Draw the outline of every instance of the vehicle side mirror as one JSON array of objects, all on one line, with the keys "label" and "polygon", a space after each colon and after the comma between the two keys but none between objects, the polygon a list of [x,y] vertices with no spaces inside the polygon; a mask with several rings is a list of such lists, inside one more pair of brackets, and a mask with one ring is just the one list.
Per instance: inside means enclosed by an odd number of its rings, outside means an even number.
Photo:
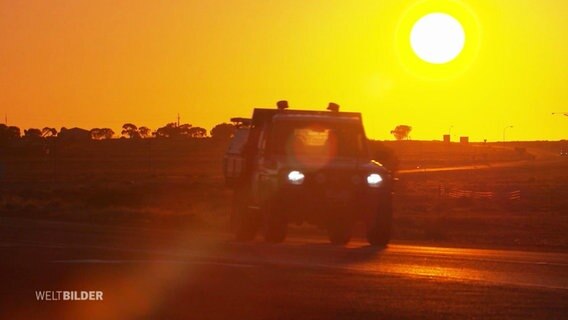
[{"label": "vehicle side mirror", "polygon": [[391,171],[397,171],[399,166],[399,161],[398,157],[393,150],[381,144],[382,145],[375,145],[371,154],[373,159],[374,160],[382,164],[386,168]]}]

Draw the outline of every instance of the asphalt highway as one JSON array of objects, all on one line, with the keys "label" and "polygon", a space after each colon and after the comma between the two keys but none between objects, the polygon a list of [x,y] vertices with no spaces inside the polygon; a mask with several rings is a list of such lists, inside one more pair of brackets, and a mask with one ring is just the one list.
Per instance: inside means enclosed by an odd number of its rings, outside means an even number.
[{"label": "asphalt highway", "polygon": [[[59,222],[4,219],[0,220],[0,319],[564,319],[568,318],[568,253],[437,247],[396,242],[386,248],[373,248],[357,238],[344,248],[330,245],[325,238],[317,235],[292,234],[284,244],[273,245],[262,242],[238,243],[227,233],[182,228],[170,230],[141,227],[106,226]],[[76,292],[75,298],[83,292],[102,292],[102,300],[64,300],[60,292]],[[38,300],[37,292],[52,292],[51,300]]]}]

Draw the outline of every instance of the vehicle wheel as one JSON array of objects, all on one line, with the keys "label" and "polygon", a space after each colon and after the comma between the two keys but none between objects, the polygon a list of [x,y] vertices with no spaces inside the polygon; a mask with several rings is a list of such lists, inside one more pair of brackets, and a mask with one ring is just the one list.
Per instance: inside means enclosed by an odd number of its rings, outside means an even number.
[{"label": "vehicle wheel", "polygon": [[391,238],[392,226],[392,204],[390,201],[386,201],[379,209],[375,218],[368,228],[367,233],[367,239],[370,245],[375,246],[380,246],[384,247],[388,244]]},{"label": "vehicle wheel", "polygon": [[367,231],[367,239],[370,245],[375,246],[385,247],[389,242],[390,240],[390,229],[385,226],[381,227],[377,226],[372,228]]},{"label": "vehicle wheel", "polygon": [[352,234],[352,228],[351,224],[347,223],[333,223],[328,229],[328,234],[330,242],[334,245],[346,245],[350,241]]}]

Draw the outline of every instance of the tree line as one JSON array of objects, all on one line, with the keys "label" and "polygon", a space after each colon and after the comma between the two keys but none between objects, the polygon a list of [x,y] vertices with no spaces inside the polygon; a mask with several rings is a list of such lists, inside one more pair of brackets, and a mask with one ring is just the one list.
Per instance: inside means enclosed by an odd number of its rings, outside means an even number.
[{"label": "tree line", "polygon": [[[154,130],[144,126],[138,126],[132,123],[125,123],[121,129],[120,135],[118,135],[110,128],[93,128],[89,130],[78,128],[68,129],[64,127],[59,131],[55,128],[45,127],[43,129],[31,128],[24,130],[22,135],[21,129],[15,126],[8,126],[4,124],[0,124],[0,141],[4,141],[22,138],[33,139],[63,137],[62,138],[69,136],[76,138],[85,139],[102,140],[116,138],[138,139],[151,138],[203,138],[210,137],[214,139],[225,140],[230,138],[236,129],[235,125],[228,123],[220,123],[213,127],[208,133],[206,129],[201,127],[193,126],[187,123],[183,124],[173,122]],[[398,140],[404,140],[409,138],[412,127],[407,125],[399,125],[389,132]]]},{"label": "tree line", "polygon": [[188,123],[180,124],[173,122],[154,130],[144,126],[138,126],[132,123],[126,123],[121,127],[121,131],[118,136],[116,132],[110,128],[93,128],[89,130],[78,128],[68,129],[64,127],[58,131],[56,128],[46,127],[42,129],[36,128],[31,128],[23,130],[16,126],[8,126],[4,124],[0,124],[0,141],[4,141],[24,138],[25,139],[65,138],[69,137],[81,139],[86,139],[101,140],[117,138],[135,139],[154,138],[205,138],[210,137],[214,139],[225,140],[230,138],[233,134],[236,128],[233,124],[227,123],[219,123],[208,132],[205,128],[194,126]]}]

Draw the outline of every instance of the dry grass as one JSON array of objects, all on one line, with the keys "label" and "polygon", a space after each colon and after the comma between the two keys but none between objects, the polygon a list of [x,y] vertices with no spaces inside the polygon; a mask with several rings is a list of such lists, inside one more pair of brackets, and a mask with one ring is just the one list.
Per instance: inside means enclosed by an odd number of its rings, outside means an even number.
[{"label": "dry grass", "polygon": [[[186,227],[190,225],[224,225],[229,209],[230,191],[225,188],[221,174],[221,162],[224,146],[207,140],[187,141],[133,141],[98,141],[83,145],[58,146],[57,155],[24,153],[10,156],[0,155],[0,215],[17,217],[73,220],[100,223],[141,224],[168,227]],[[439,142],[412,142],[388,142],[387,146],[395,151],[400,159],[402,168],[464,165],[482,162],[503,162],[524,159],[537,159],[522,167],[500,168],[478,171],[443,172],[400,176],[395,199],[395,239],[461,245],[546,248],[552,250],[568,250],[568,236],[565,231],[568,225],[568,162],[555,155],[556,146],[545,143],[523,145],[445,145]],[[439,195],[440,188],[495,192],[497,196],[513,190],[521,190],[521,200],[509,201],[499,197],[495,200],[465,199],[451,199]],[[556,162],[544,162],[540,159],[556,159]]]},{"label": "dry grass", "polygon": [[[491,169],[487,170],[437,173],[409,176],[401,176],[396,195],[396,237],[402,239],[417,239],[465,244],[536,247],[547,247],[551,249],[568,250],[568,237],[564,231],[568,225],[568,161],[561,162],[541,164],[537,162],[521,167]],[[484,192],[494,192],[494,199],[452,198],[440,194],[440,185],[447,189],[457,189]],[[509,191],[520,190],[522,199],[512,200],[508,199]]]}]

